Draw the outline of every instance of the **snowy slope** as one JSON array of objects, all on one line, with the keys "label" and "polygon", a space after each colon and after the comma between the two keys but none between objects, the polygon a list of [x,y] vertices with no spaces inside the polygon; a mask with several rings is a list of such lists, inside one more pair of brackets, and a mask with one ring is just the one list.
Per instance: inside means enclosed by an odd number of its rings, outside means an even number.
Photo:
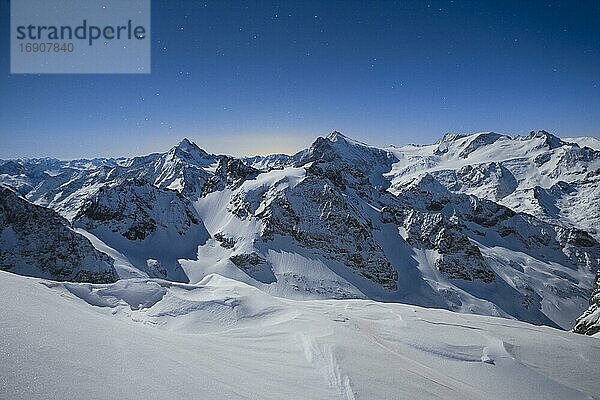
[{"label": "snowy slope", "polygon": [[431,174],[452,191],[471,194],[503,204],[514,210],[530,213],[542,219],[559,224],[574,226],[588,231],[600,239],[600,233],[597,229],[600,222],[600,150],[581,146],[576,141],[583,145],[594,144],[593,140],[583,139],[570,141],[560,139],[545,131],[536,131],[525,137],[511,137],[488,132],[465,135],[447,135],[435,144],[424,146],[411,145],[389,149],[399,160],[388,174],[394,186],[400,186],[426,173]]},{"label": "snowy slope", "polygon": [[564,138],[565,141],[569,142],[576,143],[581,147],[588,147],[600,151],[600,140],[596,138],[592,137],[570,137],[568,138]]},{"label": "snowy slope", "polygon": [[147,399],[365,399],[403,398],[418,399],[590,399],[600,393],[597,364],[600,360],[600,341],[594,338],[492,317],[480,317],[404,305],[355,300],[333,301],[297,301],[274,298],[250,286],[212,274],[197,285],[176,284],[158,280],[138,279],[103,285],[58,283],[0,273],[0,319],[2,326],[0,377],[0,397],[14,399]]}]

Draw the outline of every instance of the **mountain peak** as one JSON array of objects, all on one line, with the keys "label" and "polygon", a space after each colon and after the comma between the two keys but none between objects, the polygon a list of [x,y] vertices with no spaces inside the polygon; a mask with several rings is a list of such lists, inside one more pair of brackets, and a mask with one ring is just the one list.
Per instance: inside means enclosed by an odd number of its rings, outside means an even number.
[{"label": "mountain peak", "polygon": [[195,149],[199,149],[199,147],[193,142],[186,137],[185,137],[174,147],[176,147],[187,150],[192,148]]},{"label": "mountain peak", "polygon": [[357,140],[351,138],[343,134],[338,131],[334,130],[325,138],[325,140],[335,144],[344,145],[353,145],[362,147],[373,148],[373,146]]},{"label": "mountain peak", "polygon": [[562,146],[566,144],[566,143],[556,136],[544,130],[540,130],[536,131],[531,131],[525,139],[530,139],[543,138],[545,143],[549,149],[554,149]]},{"label": "mountain peak", "polygon": [[301,166],[314,161],[325,163],[332,162],[339,166],[344,165],[350,165],[354,168],[369,174],[374,170],[389,171],[391,164],[396,161],[395,155],[385,150],[351,139],[337,131],[334,131],[326,137],[318,137],[309,148],[300,152],[293,156],[294,166]]},{"label": "mountain peak", "polygon": [[183,139],[167,153],[173,158],[177,157],[185,160],[189,162],[192,162],[209,157],[208,153],[199,147],[193,142],[187,138],[183,138]]},{"label": "mountain peak", "polygon": [[329,140],[330,141],[335,142],[340,140],[344,140],[345,141],[349,138],[338,131],[336,130],[334,130],[325,138]]},{"label": "mountain peak", "polygon": [[[346,136],[335,130],[324,138],[319,136],[306,152],[311,154],[316,153],[324,153],[322,154],[330,153],[342,156],[348,152],[355,152],[362,153],[364,148],[371,149],[375,148],[364,143],[357,141]],[[383,150],[376,149],[378,152]]]},{"label": "mountain peak", "polygon": [[466,135],[458,133],[446,133],[442,138],[438,140],[435,144],[439,144],[447,142],[451,142],[467,136]]}]

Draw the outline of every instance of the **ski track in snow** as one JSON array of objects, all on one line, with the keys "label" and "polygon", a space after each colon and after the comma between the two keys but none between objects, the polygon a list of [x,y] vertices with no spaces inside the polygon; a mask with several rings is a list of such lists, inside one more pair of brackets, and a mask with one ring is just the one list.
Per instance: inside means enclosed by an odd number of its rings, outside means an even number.
[{"label": "ski track in snow", "polygon": [[329,385],[336,389],[343,400],[356,400],[351,386],[349,377],[341,372],[340,365],[334,353],[334,347],[327,345],[319,345],[317,338],[312,338],[304,334],[299,334],[299,338],[304,348],[305,354],[307,361],[316,367],[326,379]]},{"label": "ski track in snow", "polygon": [[50,399],[101,398],[146,399],[162,398],[243,399],[328,399],[351,400],[379,398],[444,399],[592,399],[600,390],[600,382],[595,368],[600,360],[600,339],[510,320],[366,300],[293,300],[274,297],[246,284],[213,274],[193,285],[148,278],[129,279],[108,285],[61,283],[1,273],[0,278],[0,338],[0,398],[21,399]]}]

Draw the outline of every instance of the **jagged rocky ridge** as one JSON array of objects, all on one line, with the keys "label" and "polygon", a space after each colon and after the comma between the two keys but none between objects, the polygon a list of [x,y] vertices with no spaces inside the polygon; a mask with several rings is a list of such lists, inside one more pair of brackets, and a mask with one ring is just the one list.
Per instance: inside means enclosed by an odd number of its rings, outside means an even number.
[{"label": "jagged rocky ridge", "polygon": [[42,277],[62,281],[105,283],[115,282],[118,278],[113,266],[113,261],[110,257],[94,248],[89,240],[73,231],[69,225],[68,221],[52,210],[28,202],[11,189],[0,186],[0,269],[24,275]]},{"label": "jagged rocky ridge", "polygon": [[208,233],[190,201],[180,192],[152,185],[144,179],[120,177],[114,181],[101,187],[87,198],[72,220],[73,226],[83,229],[119,250],[124,249],[131,263],[151,276],[178,281],[188,281],[177,262],[178,258],[195,258],[197,247],[208,239]]},{"label": "jagged rocky ridge", "polygon": [[582,213],[583,207],[592,220],[598,216],[598,151],[556,138],[543,130],[524,137],[511,138],[500,134],[447,135],[435,145],[376,148],[350,139],[337,132],[316,140],[310,148],[291,156],[278,155],[240,159],[210,155],[186,139],[166,153],[134,158],[75,163],[19,160],[0,162],[0,182],[13,186],[30,201],[54,209],[96,241],[130,273],[194,282],[213,272],[239,279],[279,296],[298,298],[335,298],[362,297],[515,318],[569,329],[586,306],[600,255],[597,234]]},{"label": "jagged rocky ridge", "polygon": [[[405,183],[426,172],[431,174],[451,191],[471,194],[497,202],[514,210],[529,213],[543,220],[561,225],[568,225],[586,230],[600,240],[600,234],[597,228],[600,218],[600,208],[597,201],[600,197],[600,149],[581,146],[575,141],[565,141],[545,131],[535,131],[524,137],[510,137],[489,132],[467,135],[447,135],[436,144],[427,146],[410,145],[389,149],[400,158],[389,175],[393,184]],[[581,143],[596,143],[589,140]]]},{"label": "jagged rocky ridge", "polygon": [[103,186],[96,192],[88,198],[73,219],[76,226],[92,231],[100,226],[107,226],[115,233],[119,233],[125,238],[132,241],[143,241],[160,229],[174,228],[178,234],[183,235],[194,226],[201,223],[188,200],[179,193],[171,190],[158,188],[141,179],[124,180],[120,179],[110,185]]}]

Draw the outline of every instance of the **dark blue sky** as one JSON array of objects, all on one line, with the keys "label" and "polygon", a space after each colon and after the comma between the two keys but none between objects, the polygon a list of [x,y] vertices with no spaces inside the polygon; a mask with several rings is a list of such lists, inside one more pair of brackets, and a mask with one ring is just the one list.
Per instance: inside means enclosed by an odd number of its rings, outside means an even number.
[{"label": "dark blue sky", "polygon": [[536,129],[547,129],[561,136],[600,136],[600,1],[404,1],[248,2],[152,1],[152,73],[148,75],[9,75],[9,1],[0,0],[0,28],[3,55],[0,60],[0,158],[48,155],[65,158],[101,155],[132,155],[167,149],[186,135],[209,151],[242,154],[292,152],[308,145],[317,136],[336,129],[352,137],[377,145],[433,142],[447,132],[470,132],[488,130],[517,135]]}]

